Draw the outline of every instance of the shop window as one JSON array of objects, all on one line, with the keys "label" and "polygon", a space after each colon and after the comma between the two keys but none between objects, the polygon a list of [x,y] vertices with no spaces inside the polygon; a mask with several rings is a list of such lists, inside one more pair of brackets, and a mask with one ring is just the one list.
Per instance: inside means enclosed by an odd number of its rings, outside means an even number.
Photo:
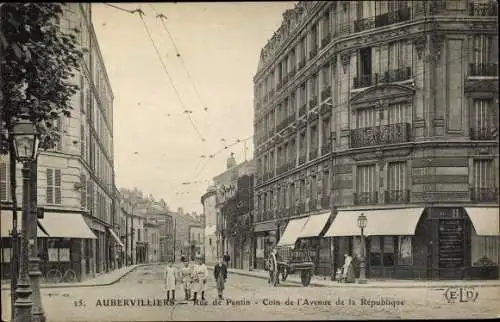
[{"label": "shop window", "polygon": [[383,246],[384,244],[383,253],[383,265],[386,266],[394,266],[395,262],[394,236],[386,236],[384,237],[383,238]]},{"label": "shop window", "polygon": [[372,237],[370,241],[370,251],[369,255],[370,259],[370,265],[373,266],[381,266],[382,264],[382,257],[381,250],[380,239],[377,235],[376,237]]},{"label": "shop window", "polygon": [[398,241],[398,264],[401,265],[412,265],[412,241],[411,236],[399,236]]},{"label": "shop window", "polygon": [[395,257],[396,253],[395,251],[396,247],[395,242],[395,236],[374,236],[370,238],[370,247],[369,260],[371,266],[395,266]]}]

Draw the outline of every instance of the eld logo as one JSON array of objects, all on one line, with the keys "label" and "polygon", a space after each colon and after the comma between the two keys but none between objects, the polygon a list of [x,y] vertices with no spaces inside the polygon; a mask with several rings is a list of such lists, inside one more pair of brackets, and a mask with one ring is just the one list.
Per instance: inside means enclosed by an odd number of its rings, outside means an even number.
[{"label": "eld logo", "polygon": [[448,303],[467,302],[475,302],[478,297],[478,293],[475,288],[469,287],[448,287],[445,292],[444,295]]}]

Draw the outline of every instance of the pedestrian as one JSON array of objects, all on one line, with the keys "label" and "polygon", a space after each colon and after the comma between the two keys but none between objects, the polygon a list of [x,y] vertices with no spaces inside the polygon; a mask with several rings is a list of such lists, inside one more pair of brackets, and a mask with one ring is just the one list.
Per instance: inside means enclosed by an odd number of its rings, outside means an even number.
[{"label": "pedestrian", "polygon": [[184,262],[184,266],[181,270],[181,280],[183,287],[185,295],[185,300],[188,301],[191,297],[191,269],[188,262]]},{"label": "pedestrian", "polygon": [[226,265],[226,267],[229,267],[230,258],[230,254],[229,256],[228,252],[225,252],[224,257],[223,255],[223,259]]},{"label": "pedestrian", "polygon": [[200,280],[201,286],[201,297],[202,301],[205,301],[205,297],[206,287],[208,275],[209,275],[207,266],[206,266],[204,261],[201,259],[199,259],[198,264],[198,275]]},{"label": "pedestrian", "polygon": [[215,265],[214,270],[214,280],[215,278],[218,294],[219,299],[223,300],[223,295],[224,285],[227,279],[227,267],[224,263],[223,258],[219,258],[218,263]]},{"label": "pedestrian", "polygon": [[199,264],[195,261],[193,262],[192,275],[192,284],[191,288],[193,293],[193,302],[196,303],[198,299],[197,295],[201,293],[201,289],[200,270]]},{"label": "pedestrian", "polygon": [[175,290],[176,286],[177,272],[176,268],[172,266],[172,262],[169,262],[166,269],[165,268],[164,277],[164,286],[167,293],[167,301],[171,303],[172,304],[174,304],[175,298]]},{"label": "pedestrian", "polygon": [[268,283],[272,283],[279,284],[279,275],[278,268],[277,255],[277,251],[275,247],[271,252],[270,257],[269,255],[268,262],[269,276]]},{"label": "pedestrian", "polygon": [[343,276],[343,281],[346,283],[353,283],[355,278],[354,277],[354,271],[352,263],[353,258],[350,255],[346,254],[344,255],[345,259],[343,267],[343,272],[342,270]]}]

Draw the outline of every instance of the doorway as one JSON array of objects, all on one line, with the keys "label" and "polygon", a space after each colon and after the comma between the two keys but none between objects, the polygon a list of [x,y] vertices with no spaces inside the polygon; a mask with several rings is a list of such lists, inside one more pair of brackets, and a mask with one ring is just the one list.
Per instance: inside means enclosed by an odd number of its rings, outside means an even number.
[{"label": "doorway", "polygon": [[438,249],[439,253],[439,279],[463,279],[465,271],[465,256],[466,252],[465,247],[466,244],[464,239],[465,225],[465,220],[461,219],[439,219],[439,245]]}]

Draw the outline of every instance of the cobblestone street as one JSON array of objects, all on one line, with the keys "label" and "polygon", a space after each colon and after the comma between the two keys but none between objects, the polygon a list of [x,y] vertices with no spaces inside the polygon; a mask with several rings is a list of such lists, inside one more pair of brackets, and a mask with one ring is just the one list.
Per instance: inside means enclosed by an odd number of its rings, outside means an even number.
[{"label": "cobblestone street", "polygon": [[[132,272],[113,285],[98,287],[78,287],[63,289],[42,289],[43,302],[48,321],[140,321],[163,320],[254,320],[343,319],[392,319],[425,318],[490,318],[500,316],[497,301],[500,294],[500,288],[494,287],[476,288],[478,296],[475,302],[465,303],[448,303],[441,289],[361,288],[351,288],[305,287],[286,282],[275,288],[269,286],[265,280],[230,274],[225,292],[226,299],[219,305],[213,305],[216,294],[214,282],[209,280],[206,306],[182,303],[179,288],[176,306],[163,306],[164,293],[162,289],[161,266],[154,267],[142,267]],[[105,306],[105,299],[120,299],[152,299],[161,299],[161,306]],[[8,305],[10,300],[9,291],[2,291],[3,319],[10,316]],[[372,300],[384,299],[393,301],[394,305],[370,305],[361,299]]]}]

